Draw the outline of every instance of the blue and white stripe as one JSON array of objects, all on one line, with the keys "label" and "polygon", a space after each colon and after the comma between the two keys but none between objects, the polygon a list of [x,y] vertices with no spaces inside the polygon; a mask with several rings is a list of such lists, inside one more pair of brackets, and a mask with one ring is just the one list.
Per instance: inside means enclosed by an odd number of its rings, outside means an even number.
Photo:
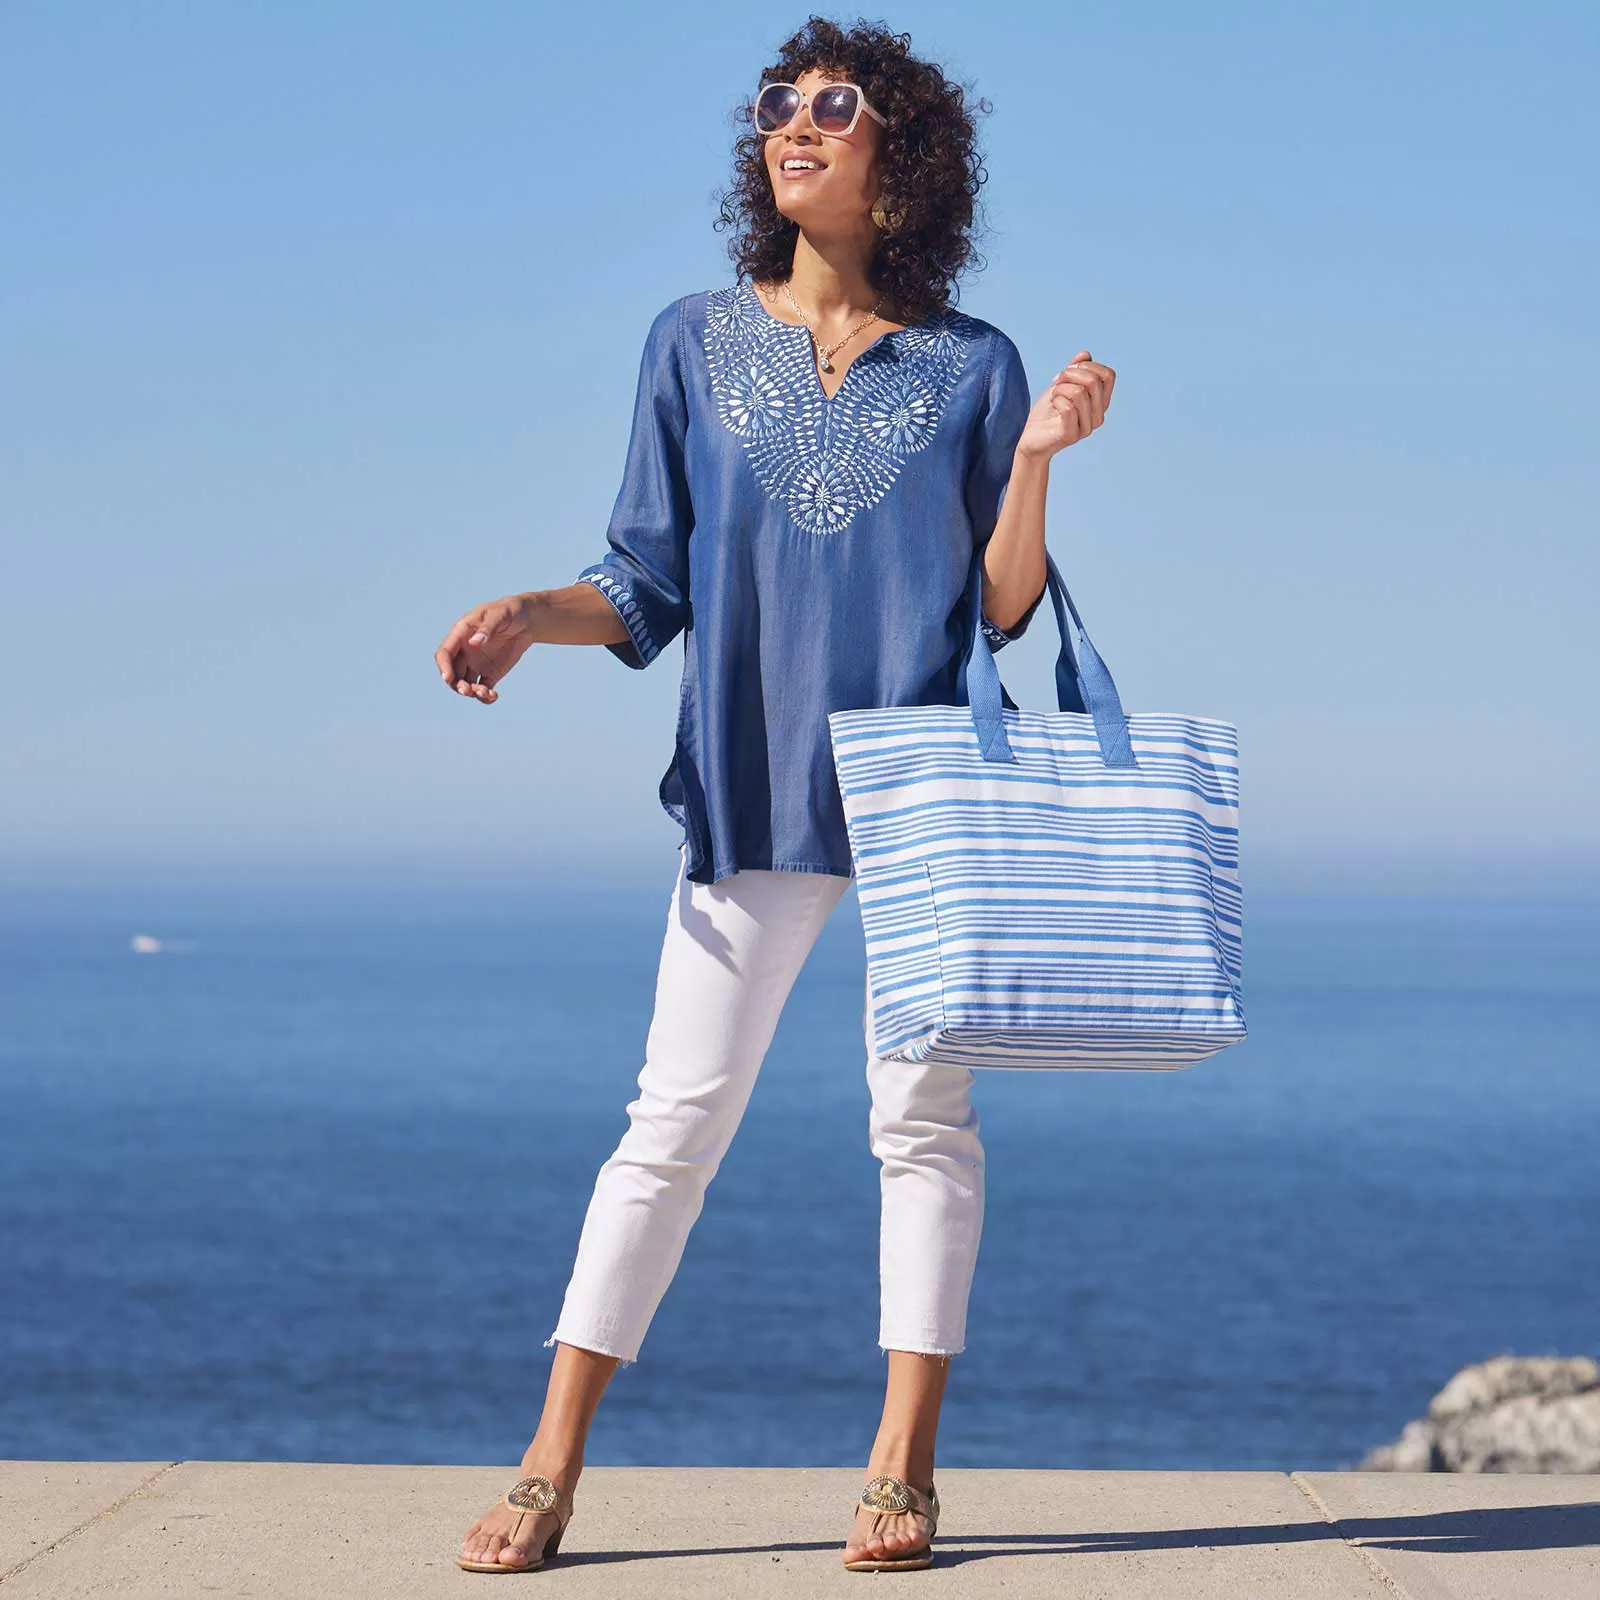
[{"label": "blue and white stripe", "polygon": [[1108,766],[1094,720],[1088,713],[1004,709],[1000,716],[1014,760],[984,759],[972,710],[961,705],[835,711],[828,721],[852,850],[867,948],[873,1047],[879,1056],[986,1068],[1171,1069],[1186,1067],[1245,1037],[1241,979],[1237,728],[1203,717],[1139,713],[1125,718],[1133,760]]}]

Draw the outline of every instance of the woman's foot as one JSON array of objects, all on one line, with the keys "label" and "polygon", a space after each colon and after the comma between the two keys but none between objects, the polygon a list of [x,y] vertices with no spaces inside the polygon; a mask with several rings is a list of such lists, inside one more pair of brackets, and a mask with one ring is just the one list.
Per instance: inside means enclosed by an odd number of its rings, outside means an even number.
[{"label": "woman's foot", "polygon": [[[854,1522],[841,1561],[893,1559],[928,1545],[934,1533],[931,1519],[919,1511],[883,1512],[858,1503]],[[868,1471],[868,1480],[881,1474],[892,1474],[926,1493],[931,1493],[931,1474],[924,1476],[901,1465],[872,1464]]]},{"label": "woman's foot", "polygon": [[[935,1442],[941,1402],[951,1362],[950,1353],[911,1351],[887,1346],[887,1383],[883,1418],[869,1455],[868,1479],[887,1474],[930,1496],[934,1473]],[[935,1533],[930,1516],[912,1509],[887,1513],[859,1503],[842,1560],[893,1560],[928,1545]]]},{"label": "woman's foot", "polygon": [[[537,1562],[549,1538],[562,1526],[562,1519],[571,1509],[571,1497],[583,1467],[551,1458],[531,1446],[522,1461],[521,1475],[540,1473],[550,1478],[561,1493],[560,1508],[546,1512],[520,1514],[510,1506],[501,1500],[474,1523],[464,1538],[460,1552],[465,1559],[488,1562],[497,1561],[510,1569],[520,1569]],[[509,1536],[513,1527],[517,1527],[517,1543],[511,1543]]]}]

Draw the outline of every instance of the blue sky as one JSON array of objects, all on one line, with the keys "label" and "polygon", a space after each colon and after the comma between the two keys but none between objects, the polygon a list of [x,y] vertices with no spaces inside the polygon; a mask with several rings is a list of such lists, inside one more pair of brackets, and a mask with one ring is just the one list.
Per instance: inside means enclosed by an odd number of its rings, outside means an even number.
[{"label": "blue sky", "polygon": [[[731,110],[805,9],[413,3],[13,4],[0,13],[0,133],[7,155],[0,279],[0,600],[10,658],[0,882],[513,881],[550,870],[670,880],[677,834],[654,796],[671,751],[681,647],[636,674],[600,648],[536,648],[488,710],[448,695],[430,663],[439,635],[471,603],[562,583],[603,552],[645,329],[661,305],[730,277],[713,195],[727,177]],[[899,6],[877,13],[988,98],[985,269],[964,282],[961,304],[1015,337],[1036,387],[1083,346],[1120,373],[1108,425],[1054,464],[1049,541],[1130,709],[1220,715],[1240,725],[1246,888],[1528,892],[1600,888],[1596,303],[1599,14],[1584,5]],[[1004,658],[1019,702],[1050,704],[1048,621]]]}]

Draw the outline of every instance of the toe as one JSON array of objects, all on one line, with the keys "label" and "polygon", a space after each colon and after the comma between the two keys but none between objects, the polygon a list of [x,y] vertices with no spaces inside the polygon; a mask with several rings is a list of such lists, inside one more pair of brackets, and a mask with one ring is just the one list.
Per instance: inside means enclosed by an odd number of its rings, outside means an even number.
[{"label": "toe", "polygon": [[533,1551],[538,1545],[538,1522],[531,1532],[524,1531],[522,1543],[506,1543],[499,1553],[499,1559],[503,1565],[517,1567],[527,1566],[533,1559]]},{"label": "toe", "polygon": [[542,1514],[525,1520],[517,1531],[519,1536],[517,1542],[505,1541],[498,1555],[498,1560],[504,1565],[514,1567],[528,1566],[534,1558],[533,1551],[539,1547],[541,1539],[549,1530],[549,1519]]},{"label": "toe", "polygon": [[879,1559],[879,1553],[873,1549],[874,1541],[870,1533],[864,1532],[862,1519],[858,1513],[857,1520],[848,1537],[843,1557],[847,1561],[862,1559]]},{"label": "toe", "polygon": [[881,1539],[887,1554],[892,1557],[918,1547],[924,1542],[923,1532],[924,1528],[923,1519],[906,1513],[894,1517],[889,1525],[882,1530]]},{"label": "toe", "polygon": [[865,1514],[852,1530],[842,1559],[847,1561],[859,1559],[883,1560],[895,1558],[909,1551],[922,1548],[928,1541],[928,1520],[919,1513],[876,1513],[869,1528]]}]

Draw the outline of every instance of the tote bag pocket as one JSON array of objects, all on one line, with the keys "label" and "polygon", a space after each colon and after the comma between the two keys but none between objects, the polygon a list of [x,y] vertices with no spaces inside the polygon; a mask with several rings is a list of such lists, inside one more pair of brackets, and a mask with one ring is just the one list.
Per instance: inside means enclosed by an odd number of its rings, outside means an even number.
[{"label": "tote bag pocket", "polygon": [[[1005,708],[981,619],[981,556],[969,584],[968,705],[835,712],[829,720],[866,938],[873,1050],[882,1057],[994,1068],[1173,1069],[1190,1065],[1246,1037],[1241,991],[1242,913],[1238,874],[1238,774],[1236,729],[1218,719],[1157,714],[1128,717],[1048,555],[1050,591],[1061,634],[1057,714]],[[1068,611],[1077,624],[1081,650],[1075,658],[1067,629]]]}]

